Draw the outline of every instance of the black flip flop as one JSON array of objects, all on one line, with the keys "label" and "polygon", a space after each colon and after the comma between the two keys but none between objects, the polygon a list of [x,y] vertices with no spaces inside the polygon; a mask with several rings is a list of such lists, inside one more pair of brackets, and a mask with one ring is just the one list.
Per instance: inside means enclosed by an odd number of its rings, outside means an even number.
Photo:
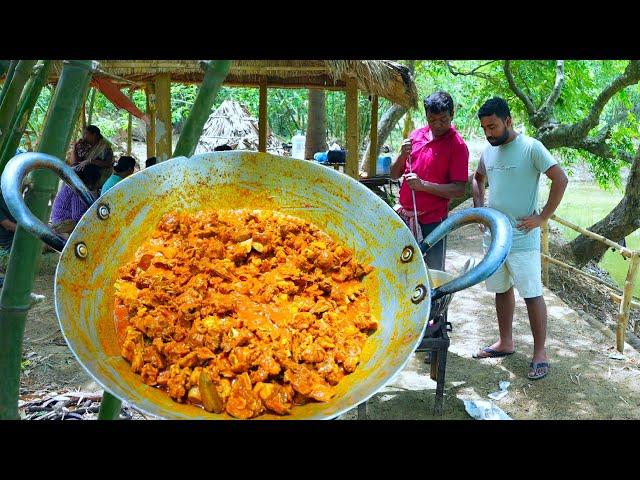
[{"label": "black flip flop", "polygon": [[[529,379],[534,380],[540,379],[546,376],[549,372],[550,366],[548,362],[542,362],[536,363],[530,362],[530,371],[527,375]],[[540,375],[536,375],[537,370],[542,368],[547,369]],[[530,373],[533,372],[533,375]]]},{"label": "black flip flop", "polygon": [[491,347],[486,347],[481,350],[481,351],[490,354],[487,356],[479,356],[475,353],[471,356],[476,359],[495,358],[499,358],[514,354],[512,353],[516,353],[514,351],[510,352],[500,352],[490,348]]}]

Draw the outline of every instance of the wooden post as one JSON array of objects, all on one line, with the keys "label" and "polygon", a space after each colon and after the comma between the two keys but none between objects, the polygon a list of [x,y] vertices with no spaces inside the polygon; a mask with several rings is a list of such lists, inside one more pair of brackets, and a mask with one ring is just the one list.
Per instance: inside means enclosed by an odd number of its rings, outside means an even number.
[{"label": "wooden post", "polygon": [[127,155],[131,156],[132,146],[132,117],[131,113],[129,113],[128,117],[128,121],[127,142]]},{"label": "wooden post", "polygon": [[[549,256],[549,228],[548,221],[544,221],[541,226],[541,248],[544,255]],[[542,259],[542,281],[544,286],[549,287],[549,261],[543,255]]]},{"label": "wooden post", "polygon": [[154,157],[155,155],[155,91],[152,83],[148,83],[145,88],[146,100],[146,113],[149,118],[149,122],[146,126],[146,136],[147,154],[147,158]]},{"label": "wooden post", "polygon": [[636,252],[631,258],[629,267],[623,290],[622,300],[619,309],[619,315],[616,335],[617,345],[617,350],[623,354],[626,331],[629,318],[630,306],[631,300],[640,262],[640,255]]},{"label": "wooden post", "polygon": [[370,135],[369,158],[369,163],[368,174],[369,178],[376,176],[377,165],[377,161],[378,139],[377,134],[378,114],[379,100],[377,95],[372,96],[371,109],[371,124]]},{"label": "wooden post", "polygon": [[158,162],[167,161],[172,155],[172,133],[171,114],[170,91],[171,78],[169,73],[163,73],[156,76],[154,81],[156,100],[155,138],[156,152],[155,151]]},{"label": "wooden post", "polygon": [[258,150],[262,153],[267,151],[268,118],[267,113],[267,89],[266,76],[260,80],[259,103],[259,146]]},{"label": "wooden post", "polygon": [[358,178],[359,143],[358,138],[358,96],[357,79],[349,75],[346,82],[346,146],[347,152],[346,156],[345,173],[355,179]]}]

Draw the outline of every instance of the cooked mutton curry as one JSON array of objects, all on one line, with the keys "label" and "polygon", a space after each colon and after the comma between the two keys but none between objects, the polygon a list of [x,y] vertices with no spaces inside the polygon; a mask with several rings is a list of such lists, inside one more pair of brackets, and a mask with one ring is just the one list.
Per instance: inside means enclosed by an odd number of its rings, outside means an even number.
[{"label": "cooked mutton curry", "polygon": [[334,396],[335,386],[356,369],[367,337],[377,328],[362,279],[372,271],[372,267],[358,263],[353,252],[307,221],[274,211],[244,210],[209,211],[196,213],[172,212],[164,215],[150,239],[139,248],[133,261],[120,268],[115,287],[115,323],[122,355],[145,384],[163,389],[175,402],[196,404],[208,411],[245,419],[266,413],[289,414],[294,406],[312,401],[327,402]]}]

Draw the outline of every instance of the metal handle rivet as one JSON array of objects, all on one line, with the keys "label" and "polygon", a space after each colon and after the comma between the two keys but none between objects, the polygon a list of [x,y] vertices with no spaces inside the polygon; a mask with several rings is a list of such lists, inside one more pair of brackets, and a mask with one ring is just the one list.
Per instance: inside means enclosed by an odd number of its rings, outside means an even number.
[{"label": "metal handle rivet", "polygon": [[411,261],[412,258],[414,254],[414,248],[411,246],[407,246],[402,250],[401,257],[401,261],[406,263],[410,261]]},{"label": "metal handle rivet", "polygon": [[109,207],[105,204],[102,204],[98,206],[98,208],[97,213],[99,218],[103,220],[107,219],[110,215],[110,211]]},{"label": "metal handle rivet", "polygon": [[424,285],[420,284],[415,289],[413,294],[411,298],[411,301],[416,304],[420,303],[426,297],[427,291],[426,287]]},{"label": "metal handle rivet", "polygon": [[76,243],[75,251],[76,255],[80,258],[86,258],[88,254],[88,250],[86,244],[85,244],[81,242],[77,244]]}]

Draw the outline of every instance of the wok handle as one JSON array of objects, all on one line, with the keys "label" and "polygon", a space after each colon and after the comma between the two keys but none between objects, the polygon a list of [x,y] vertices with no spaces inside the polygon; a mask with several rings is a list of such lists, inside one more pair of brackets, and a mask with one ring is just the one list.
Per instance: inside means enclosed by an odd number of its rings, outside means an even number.
[{"label": "wok handle", "polygon": [[427,236],[420,246],[423,255],[434,245],[451,232],[465,225],[473,223],[479,223],[488,227],[491,233],[491,243],[487,253],[479,264],[461,276],[442,285],[432,290],[431,299],[435,300],[446,295],[468,288],[486,279],[495,273],[506,260],[512,244],[512,228],[507,216],[496,210],[485,207],[471,208],[454,214],[446,219]]},{"label": "wok handle", "polygon": [[17,155],[8,162],[1,177],[1,186],[6,205],[18,224],[27,231],[61,253],[65,245],[66,240],[41,221],[28,209],[21,192],[23,181],[27,174],[33,170],[47,168],[53,171],[76,191],[87,205],[91,205],[94,201],[92,194],[72,168],[56,157],[38,152],[30,152]]}]

